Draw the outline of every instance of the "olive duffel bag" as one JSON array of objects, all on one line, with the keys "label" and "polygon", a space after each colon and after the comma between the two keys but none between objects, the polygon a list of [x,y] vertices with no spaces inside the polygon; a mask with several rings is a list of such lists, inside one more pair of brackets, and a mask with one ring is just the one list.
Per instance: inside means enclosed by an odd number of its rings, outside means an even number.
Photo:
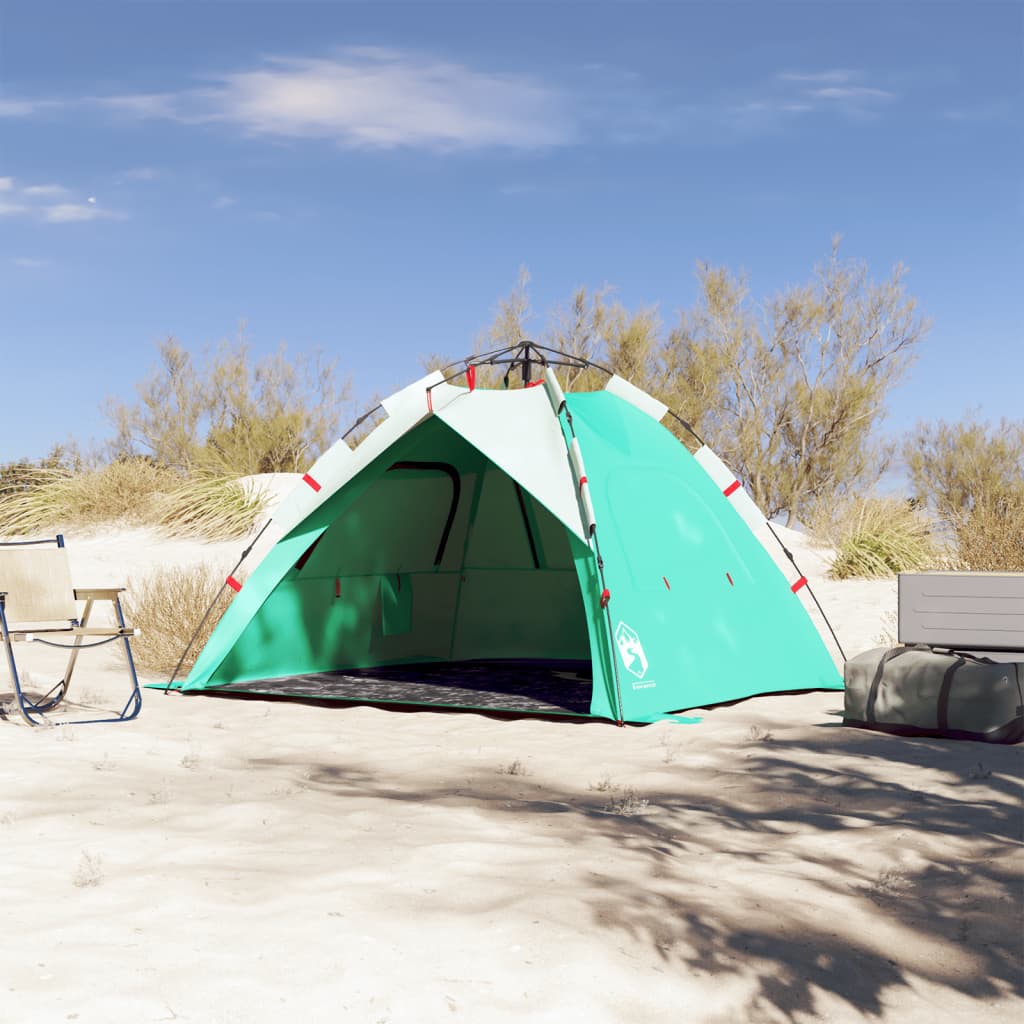
[{"label": "olive duffel bag", "polygon": [[903,735],[935,736],[998,743],[1018,743],[1024,736],[1024,661],[997,662],[967,654],[938,652],[922,645],[872,649],[845,662],[844,722],[848,725]]}]

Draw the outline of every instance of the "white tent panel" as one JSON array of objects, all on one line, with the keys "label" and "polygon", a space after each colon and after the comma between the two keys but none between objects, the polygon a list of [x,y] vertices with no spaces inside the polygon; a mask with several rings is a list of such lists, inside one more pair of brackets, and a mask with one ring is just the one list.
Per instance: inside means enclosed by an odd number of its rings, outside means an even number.
[{"label": "white tent panel", "polygon": [[502,391],[479,390],[463,393],[463,397],[439,409],[435,401],[435,410],[441,419],[516,481],[578,537],[585,539],[579,504],[576,498],[572,472],[562,431],[544,387]]},{"label": "white tent panel", "polygon": [[667,410],[667,406],[628,381],[614,374],[606,383],[605,390],[628,402],[656,420],[660,422]]},{"label": "white tent panel", "polygon": [[704,445],[693,456],[714,482],[726,492],[731,504],[760,539],[766,532],[766,518],[743,487],[734,485],[739,483],[735,475],[710,448]]}]

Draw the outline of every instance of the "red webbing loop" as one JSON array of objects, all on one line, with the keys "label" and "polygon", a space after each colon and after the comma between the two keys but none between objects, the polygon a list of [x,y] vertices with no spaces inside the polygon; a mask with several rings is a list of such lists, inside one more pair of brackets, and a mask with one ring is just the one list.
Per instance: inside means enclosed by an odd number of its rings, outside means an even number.
[{"label": "red webbing loop", "polygon": [[225,581],[230,588],[237,593],[242,589],[242,583],[232,576],[228,576]]},{"label": "red webbing loop", "polygon": [[801,588],[808,584],[808,580],[805,576],[801,576],[799,579],[792,584],[791,589],[793,593],[797,593]]},{"label": "red webbing loop", "polygon": [[466,368],[465,374],[469,390],[474,391],[476,384],[476,368],[473,364]]},{"label": "red webbing loop", "polygon": [[321,491],[321,484],[308,473],[303,475],[302,480],[316,492]]},{"label": "red webbing loop", "polygon": [[539,378],[535,380],[527,383],[524,387],[527,388],[531,388],[539,386],[544,383],[544,378]]},{"label": "red webbing loop", "polygon": [[335,598],[337,599],[341,597],[341,587],[340,578],[336,577],[335,582]]},{"label": "red webbing loop", "polygon": [[607,588],[602,591],[600,599],[600,606],[602,609],[607,607],[610,600],[610,592]]},{"label": "red webbing loop", "polygon": [[723,493],[726,497],[730,497],[733,493],[741,487],[740,481],[737,479],[732,482],[728,487],[724,489]]},{"label": "red webbing loop", "polygon": [[428,388],[426,391],[426,396],[427,402],[428,412],[433,412],[432,397],[431,389]]}]

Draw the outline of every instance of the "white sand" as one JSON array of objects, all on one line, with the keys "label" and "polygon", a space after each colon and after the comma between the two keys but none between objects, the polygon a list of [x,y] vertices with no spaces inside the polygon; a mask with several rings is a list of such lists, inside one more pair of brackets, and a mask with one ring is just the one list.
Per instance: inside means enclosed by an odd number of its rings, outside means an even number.
[{"label": "white sand", "polygon": [[[609,723],[490,718],[472,713],[313,706],[145,692],[142,716],[131,724],[38,729],[0,722],[4,754],[0,775],[0,888],[5,954],[0,960],[0,1022],[366,1022],[370,1024],[447,1021],[729,1022],[764,1021],[1004,1022],[1022,1013],[1021,749],[951,741],[899,739],[840,726],[841,693],[759,698],[705,713],[701,724],[617,728]],[[117,584],[162,564],[204,561],[230,570],[242,546],[165,541],[144,530],[69,541],[76,585]],[[834,583],[821,579],[825,559],[787,535],[850,654],[874,645],[895,608],[894,583]],[[123,661],[109,647],[82,656],[73,697],[108,704],[123,684]],[[60,666],[57,655],[31,647],[20,651],[38,678]],[[613,813],[632,792],[634,815]]]}]

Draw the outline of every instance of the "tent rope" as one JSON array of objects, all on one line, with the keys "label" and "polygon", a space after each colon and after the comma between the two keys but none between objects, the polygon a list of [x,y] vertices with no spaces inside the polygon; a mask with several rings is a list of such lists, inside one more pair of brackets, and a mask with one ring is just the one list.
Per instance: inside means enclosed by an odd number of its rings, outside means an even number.
[{"label": "tent rope", "polygon": [[171,692],[171,688],[193,645],[205,626],[215,607],[223,595],[226,588],[232,587],[229,581],[234,579],[236,573],[241,565],[252,551],[258,541],[273,520],[272,516],[263,525],[250,543],[244,550],[233,568],[216,594],[189,640],[168,681],[164,694]]},{"label": "tent rope", "polygon": [[[808,581],[805,585],[829,631],[844,662],[847,658],[833,627]],[[776,532],[770,522],[766,520],[766,525],[772,535],[775,539],[801,579],[807,580],[796,561],[795,557]]]}]

